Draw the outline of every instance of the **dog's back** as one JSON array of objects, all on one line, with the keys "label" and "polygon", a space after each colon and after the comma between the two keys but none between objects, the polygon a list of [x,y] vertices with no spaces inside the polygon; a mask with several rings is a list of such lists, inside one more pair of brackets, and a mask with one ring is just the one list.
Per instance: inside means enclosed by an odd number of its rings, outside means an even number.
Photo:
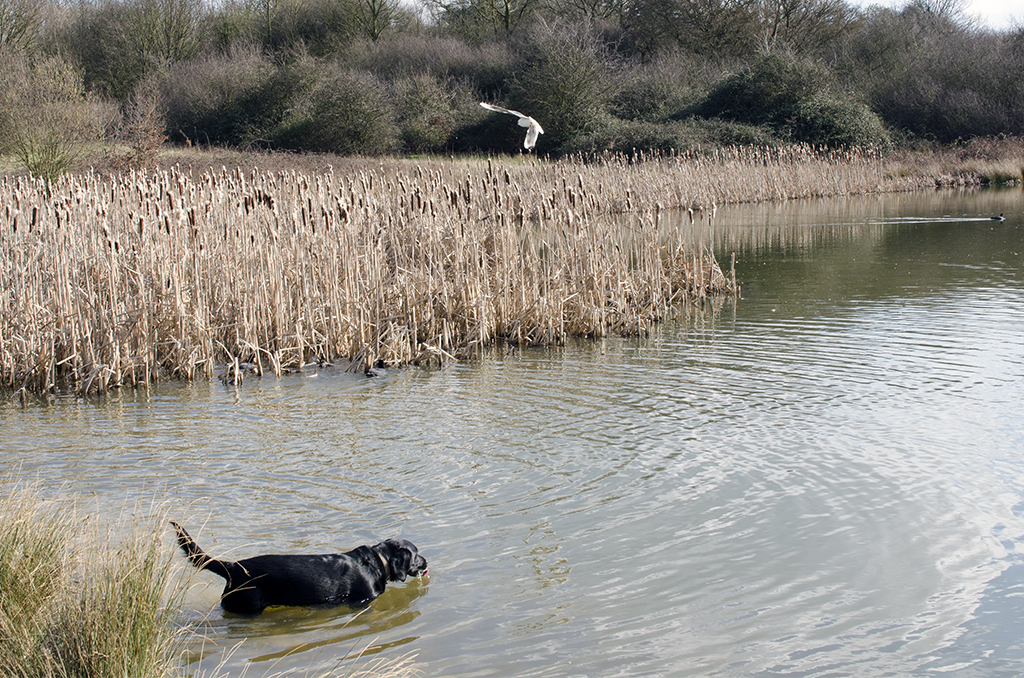
[{"label": "dog's back", "polygon": [[245,574],[246,581],[253,583],[261,590],[266,605],[293,605],[308,606],[315,605],[360,604],[371,600],[384,591],[386,581],[381,572],[371,570],[352,558],[350,554],[326,554],[322,555],[261,555],[241,560],[236,564]]}]

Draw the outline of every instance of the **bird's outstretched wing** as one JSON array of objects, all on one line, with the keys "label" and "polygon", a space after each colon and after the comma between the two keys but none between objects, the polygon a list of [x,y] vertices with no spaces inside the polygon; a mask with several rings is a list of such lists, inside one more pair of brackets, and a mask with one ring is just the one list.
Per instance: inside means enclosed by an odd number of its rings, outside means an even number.
[{"label": "bird's outstretched wing", "polygon": [[492,111],[514,115],[520,118],[530,118],[524,114],[517,111],[494,105],[483,102],[480,102],[480,106],[484,108]]}]

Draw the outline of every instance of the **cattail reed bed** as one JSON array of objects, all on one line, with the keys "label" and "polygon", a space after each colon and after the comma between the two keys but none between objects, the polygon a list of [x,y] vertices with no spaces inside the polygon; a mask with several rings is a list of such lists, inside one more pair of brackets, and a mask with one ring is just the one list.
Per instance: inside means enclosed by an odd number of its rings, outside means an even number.
[{"label": "cattail reed bed", "polygon": [[[550,345],[571,336],[642,333],[679,301],[737,294],[736,281],[722,271],[712,252],[687,249],[680,234],[659,227],[660,210],[681,206],[710,221],[715,204],[916,188],[922,178],[893,169],[871,153],[817,153],[810,149],[750,150],[659,157],[615,156],[584,162],[452,160],[364,162],[344,171],[189,170],[176,167],[106,176],[91,172],[50,183],[22,176],[0,179],[0,296],[0,380],[23,394],[68,388],[85,393],[165,378],[212,377],[227,364],[229,378],[237,378],[244,362],[260,373],[278,373],[313,362],[348,360],[351,367],[443,361],[473,354],[481,346],[498,341]],[[629,212],[628,220],[607,217]]]}]

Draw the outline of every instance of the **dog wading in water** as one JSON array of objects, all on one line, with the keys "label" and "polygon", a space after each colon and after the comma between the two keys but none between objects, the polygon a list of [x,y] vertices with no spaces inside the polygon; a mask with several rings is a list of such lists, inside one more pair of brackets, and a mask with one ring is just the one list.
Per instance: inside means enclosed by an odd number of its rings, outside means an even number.
[{"label": "dog wading in water", "polygon": [[403,539],[389,539],[372,546],[361,546],[345,553],[314,555],[262,555],[235,561],[216,559],[208,556],[183,527],[172,521],[179,545],[194,566],[212,572],[226,580],[220,604],[226,611],[255,614],[272,605],[307,606],[365,605],[384,592],[388,581],[405,581],[407,577],[426,575],[427,563],[412,543]]}]

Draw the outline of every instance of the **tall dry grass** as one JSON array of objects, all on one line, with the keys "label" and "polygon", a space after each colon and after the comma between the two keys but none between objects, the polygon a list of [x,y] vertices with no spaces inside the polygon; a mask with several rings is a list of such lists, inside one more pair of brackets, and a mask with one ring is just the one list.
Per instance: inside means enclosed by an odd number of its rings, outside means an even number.
[{"label": "tall dry grass", "polygon": [[179,673],[181,638],[175,618],[171,550],[162,544],[159,520],[147,525],[136,521],[118,541],[76,513],[72,505],[44,502],[35,489],[15,486],[0,498],[0,675],[23,678],[121,678],[125,676],[157,678]]},{"label": "tall dry grass", "polygon": [[[670,156],[621,156],[556,162],[469,160],[382,161],[356,169],[309,174],[293,171],[139,171],[107,177],[92,173],[47,182],[19,176],[0,179],[0,296],[0,383],[26,394],[67,386],[84,393],[164,378],[213,376],[218,366],[252,363],[257,371],[275,373],[313,361],[352,360],[354,365],[414,363],[471,354],[480,346],[496,341],[556,343],[567,337],[642,332],[679,300],[736,293],[734,281],[724,274],[709,251],[688,251],[678,233],[659,227],[660,210],[677,207],[695,209],[698,218],[709,219],[716,204],[909,189],[933,181],[872,153],[819,153],[805,147],[780,150],[740,150]],[[607,218],[616,212],[636,215],[631,222]]]}]

